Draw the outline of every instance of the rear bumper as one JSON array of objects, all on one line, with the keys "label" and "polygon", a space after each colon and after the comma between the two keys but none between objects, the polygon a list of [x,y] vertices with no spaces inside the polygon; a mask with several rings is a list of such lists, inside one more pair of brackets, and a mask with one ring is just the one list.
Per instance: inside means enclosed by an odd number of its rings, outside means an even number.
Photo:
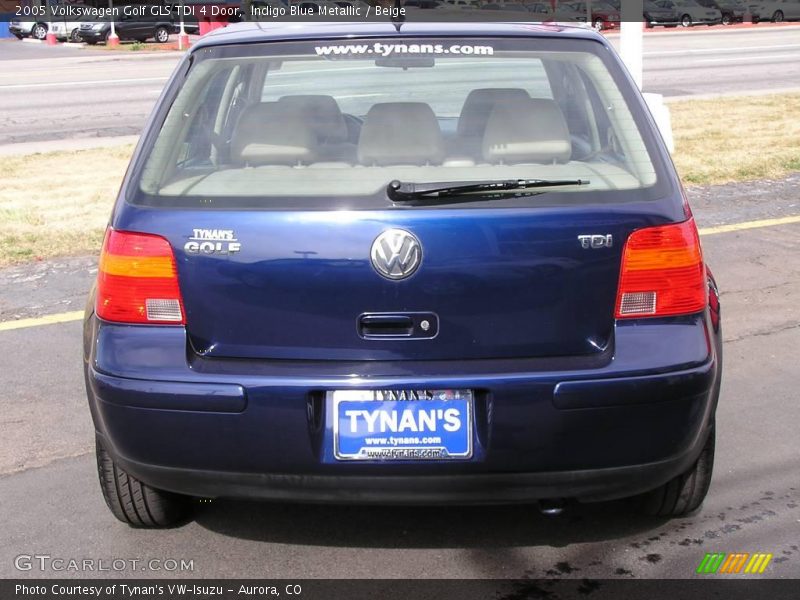
[{"label": "rear bumper", "polygon": [[312,503],[407,504],[429,505],[444,504],[506,504],[531,502],[538,499],[575,498],[585,502],[601,501],[622,498],[651,490],[687,470],[699,456],[708,433],[704,432],[694,445],[681,455],[659,462],[612,468],[533,473],[494,473],[447,475],[306,475],[234,472],[176,468],[140,463],[114,454],[114,460],[128,472],[155,487],[199,497],[229,497]]},{"label": "rear bumper", "polygon": [[[183,328],[109,325],[91,317],[86,324],[86,376],[89,401],[98,437],[125,469],[156,488],[205,497],[248,497],[316,502],[506,503],[556,497],[602,500],[628,496],[657,487],[688,468],[700,452],[716,405],[720,368],[716,337],[703,314],[680,322],[618,326],[615,354],[591,359],[471,361],[381,362],[202,360],[188,352]],[[473,455],[472,460],[390,463],[337,462],[330,457],[331,432],[326,423],[325,389],[476,389]]]}]

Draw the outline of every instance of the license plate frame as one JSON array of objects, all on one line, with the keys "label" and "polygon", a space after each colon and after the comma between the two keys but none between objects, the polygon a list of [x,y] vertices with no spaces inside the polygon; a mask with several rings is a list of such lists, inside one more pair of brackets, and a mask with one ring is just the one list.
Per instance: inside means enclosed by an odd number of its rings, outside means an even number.
[{"label": "license plate frame", "polygon": [[[473,390],[461,389],[437,389],[410,392],[374,390],[333,390],[326,393],[329,403],[332,434],[333,458],[337,461],[382,462],[411,462],[469,460],[474,456],[473,421],[475,394]],[[366,417],[362,414],[365,410],[372,416],[375,427],[397,423],[399,431],[364,431],[362,425],[368,425]],[[407,431],[399,427],[400,423],[408,426],[412,422],[419,426],[417,431]],[[454,419],[458,419],[460,426],[453,431],[445,430],[445,424],[453,425]],[[436,423],[432,431],[418,431],[423,423],[427,426]],[[342,414],[347,409],[362,411],[360,415]],[[390,415],[383,420],[382,413]],[[445,413],[449,408],[456,411]],[[373,442],[368,443],[366,438],[371,438]],[[352,431],[355,423],[357,431]]]}]

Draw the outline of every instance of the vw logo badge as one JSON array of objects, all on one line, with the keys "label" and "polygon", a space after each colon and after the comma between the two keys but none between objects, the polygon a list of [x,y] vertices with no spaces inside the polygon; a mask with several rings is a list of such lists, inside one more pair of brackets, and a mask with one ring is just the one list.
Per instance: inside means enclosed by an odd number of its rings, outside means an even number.
[{"label": "vw logo badge", "polygon": [[409,277],[418,269],[422,259],[422,248],[418,239],[410,232],[400,229],[390,229],[381,233],[373,242],[370,253],[372,265],[381,276],[393,280],[399,280]]}]

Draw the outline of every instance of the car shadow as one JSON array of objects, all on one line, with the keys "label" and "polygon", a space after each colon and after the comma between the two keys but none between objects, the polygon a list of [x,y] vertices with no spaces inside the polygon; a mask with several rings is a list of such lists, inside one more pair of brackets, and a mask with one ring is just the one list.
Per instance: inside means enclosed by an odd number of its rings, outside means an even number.
[{"label": "car shadow", "polygon": [[223,535],[261,542],[357,548],[493,548],[539,545],[561,547],[576,543],[612,540],[651,531],[664,525],[668,519],[639,516],[630,502],[625,500],[592,504],[568,504],[560,516],[548,516],[541,514],[536,504],[503,506],[406,506],[310,505],[256,502],[221,499],[197,505],[195,520],[201,527]]}]

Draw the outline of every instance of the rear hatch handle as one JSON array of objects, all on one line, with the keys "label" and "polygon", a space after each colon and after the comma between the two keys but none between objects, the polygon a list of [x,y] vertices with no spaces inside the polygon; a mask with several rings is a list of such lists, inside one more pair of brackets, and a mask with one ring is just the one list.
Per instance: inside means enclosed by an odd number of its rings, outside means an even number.
[{"label": "rear hatch handle", "polygon": [[433,339],[438,333],[438,318],[435,313],[423,312],[415,312],[413,313],[364,313],[359,316],[357,326],[359,336],[365,339]]}]

